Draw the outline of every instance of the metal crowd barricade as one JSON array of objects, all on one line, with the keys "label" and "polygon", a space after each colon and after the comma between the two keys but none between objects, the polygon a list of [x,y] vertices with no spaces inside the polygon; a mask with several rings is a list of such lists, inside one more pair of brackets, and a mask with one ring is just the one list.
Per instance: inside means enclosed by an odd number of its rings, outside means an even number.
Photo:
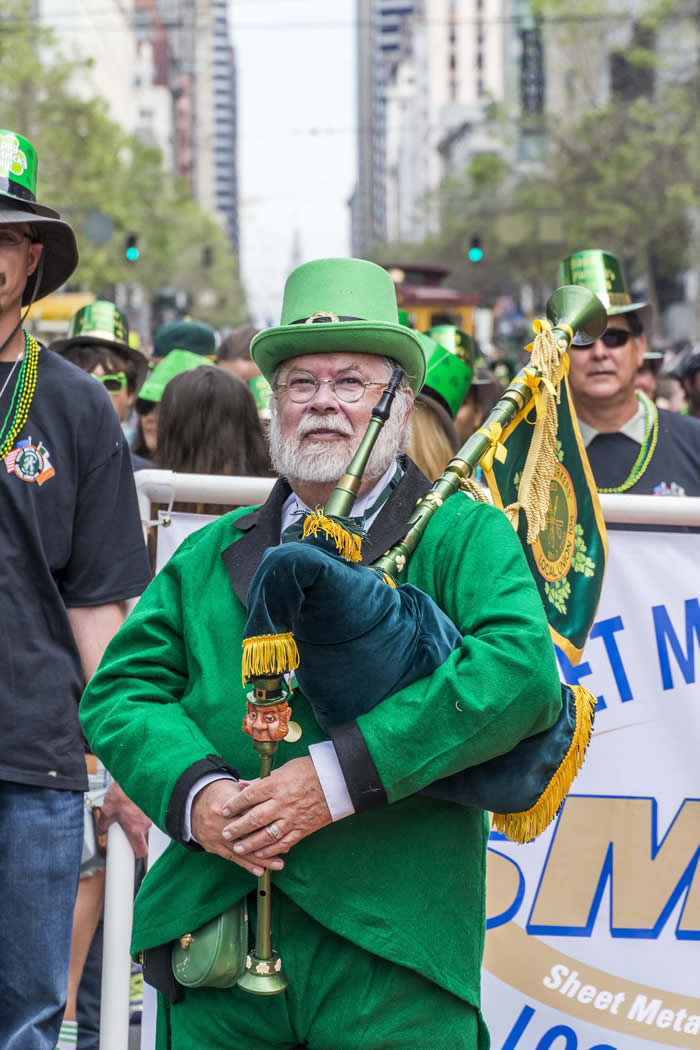
[{"label": "metal crowd barricade", "polygon": [[[100,1050],[127,1050],[129,1033],[129,948],[132,924],[134,869],[134,858],[122,829],[114,824],[109,831],[105,899],[104,944],[102,979]],[[149,470],[138,471],[135,476],[140,512],[145,531],[151,521],[152,503],[163,503],[170,507],[177,502],[214,503],[247,506],[265,502],[275,479],[176,474],[171,471]],[[600,501],[607,524],[700,527],[700,498],[664,498],[649,496],[601,494]],[[153,1044],[144,1032],[140,1050],[149,1050]]]}]

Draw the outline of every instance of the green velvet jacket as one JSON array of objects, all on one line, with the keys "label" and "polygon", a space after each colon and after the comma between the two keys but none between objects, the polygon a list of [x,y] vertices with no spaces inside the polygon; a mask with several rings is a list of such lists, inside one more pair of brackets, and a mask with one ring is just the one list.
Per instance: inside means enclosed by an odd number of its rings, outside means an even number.
[{"label": "green velvet jacket", "polygon": [[[485,920],[486,815],[481,811],[416,794],[437,779],[509,751],[519,740],[549,727],[559,714],[561,695],[555,657],[543,608],[515,533],[502,512],[459,493],[438,509],[402,578],[429,593],[463,633],[463,643],[436,672],[393,695],[357,720],[357,734],[380,779],[379,804],[332,824],[295,845],[272,882],[321,924],[376,954],[412,968],[478,1007]],[[149,587],[110,645],[82,700],[81,719],[91,746],[131,798],[162,828],[178,837],[183,793],[188,777],[218,756],[248,779],[258,775],[258,759],[241,725],[246,703],[241,677],[241,641],[246,619],[244,602],[248,584],[265,548],[279,541],[281,507],[290,489],[279,481],[265,505],[258,511],[235,510],[187,539]],[[135,952],[162,944],[203,924],[255,888],[256,880],[238,866],[174,840],[146,877],[136,900],[132,948]],[[409,461],[409,469],[372,526],[364,557],[371,561],[405,533],[406,521],[428,483]],[[324,738],[303,695],[294,693],[293,717],[304,729],[298,743],[280,743],[276,764],[307,754],[309,744]],[[366,669],[357,667],[358,690]]]}]

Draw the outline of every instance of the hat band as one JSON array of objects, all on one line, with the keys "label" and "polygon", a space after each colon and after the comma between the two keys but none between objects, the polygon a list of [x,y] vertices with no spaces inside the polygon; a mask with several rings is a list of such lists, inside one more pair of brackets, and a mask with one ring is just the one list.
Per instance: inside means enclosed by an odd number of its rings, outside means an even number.
[{"label": "hat band", "polygon": [[623,306],[630,305],[632,300],[628,293],[616,293],[598,293],[598,296],[604,306],[608,307],[611,306]]},{"label": "hat band", "polygon": [[36,199],[35,194],[29,189],[20,183],[7,177],[0,177],[0,192],[9,194],[23,200],[35,203]]},{"label": "hat band", "polygon": [[351,316],[336,315],[329,311],[319,311],[307,317],[296,320],[290,323],[291,325],[304,324],[327,323],[349,322],[356,321],[363,321],[367,319]]}]

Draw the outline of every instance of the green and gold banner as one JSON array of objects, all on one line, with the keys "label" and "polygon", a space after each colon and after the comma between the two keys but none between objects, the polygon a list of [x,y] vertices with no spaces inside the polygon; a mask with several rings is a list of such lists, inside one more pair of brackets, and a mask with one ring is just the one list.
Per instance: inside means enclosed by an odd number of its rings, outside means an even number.
[{"label": "green and gold banner", "polygon": [[[573,664],[579,661],[596,613],[601,591],[607,555],[607,535],[595,483],[582,441],[571,399],[567,377],[561,379],[556,445],[556,461],[545,525],[531,545],[527,541],[527,522],[524,512],[518,515],[517,530],[543,602],[553,639]],[[517,502],[519,485],[533,434],[537,397],[531,402],[503,432],[499,441],[507,453],[503,458],[496,455],[490,468],[484,471],[496,507],[504,509]]]}]

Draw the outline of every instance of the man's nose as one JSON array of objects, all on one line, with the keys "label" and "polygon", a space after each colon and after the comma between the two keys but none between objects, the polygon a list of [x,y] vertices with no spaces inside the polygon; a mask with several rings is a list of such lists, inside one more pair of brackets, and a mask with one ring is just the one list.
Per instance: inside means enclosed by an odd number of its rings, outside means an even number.
[{"label": "man's nose", "polygon": [[330,383],[326,382],[320,382],[318,389],[311,403],[313,409],[318,412],[334,412],[338,411],[338,401]]},{"label": "man's nose", "polygon": [[603,358],[608,356],[608,349],[602,339],[596,339],[591,350],[591,356],[594,358]]}]

